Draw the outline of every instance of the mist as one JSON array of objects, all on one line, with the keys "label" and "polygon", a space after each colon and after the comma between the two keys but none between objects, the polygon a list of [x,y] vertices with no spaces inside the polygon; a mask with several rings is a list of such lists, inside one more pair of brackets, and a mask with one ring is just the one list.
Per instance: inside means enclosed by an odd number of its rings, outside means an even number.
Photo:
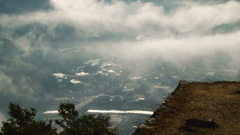
[{"label": "mist", "polygon": [[[69,100],[77,104],[86,102],[86,106],[80,109],[84,113],[89,109],[95,110],[142,109],[147,111],[152,110],[162,103],[164,97],[174,90],[179,80],[198,81],[240,81],[239,71],[240,67],[239,57],[240,29],[240,1],[214,0],[207,1],[203,0],[189,0],[184,1],[172,0],[80,0],[58,0],[26,1],[10,0],[8,1],[0,1],[0,89],[1,101],[0,112],[4,112],[0,117],[2,122],[3,117],[7,116],[7,106],[10,101],[19,103],[24,107],[36,107],[41,113],[56,107],[59,102]],[[108,99],[112,101],[109,105],[103,106],[100,101]],[[133,101],[145,105],[134,108],[130,105]],[[115,108],[118,104],[121,108]]]},{"label": "mist", "polygon": [[[240,29],[239,23],[240,17],[236,15],[240,9],[240,5],[238,1],[229,1],[221,3],[212,1],[204,3],[189,1],[172,1],[176,6],[169,11],[165,10],[164,6],[159,5],[155,5],[151,1],[147,2],[136,1],[126,3],[122,1],[112,1],[108,3],[103,1],[98,1],[94,0],[84,1],[77,0],[71,1],[64,0],[60,2],[52,0],[50,2],[53,8],[52,10],[31,12],[26,14],[15,15],[1,14],[1,22],[2,32],[1,37],[10,39],[18,47],[26,53],[31,50],[32,43],[37,48],[46,51],[57,39],[65,48],[72,45],[79,46],[85,44],[90,45],[94,44],[101,45],[103,49],[110,47],[106,44],[111,44],[111,46],[117,47],[122,46],[116,50],[124,50],[125,48],[136,49],[135,53],[139,50],[161,50],[159,53],[170,54],[163,57],[168,59],[172,56],[170,52],[175,51],[180,54],[177,56],[185,57],[190,54],[190,57],[194,57],[197,46],[202,52],[215,53],[219,51],[229,51],[234,49],[239,41],[237,37]],[[205,54],[197,53],[196,56],[201,55],[205,56]],[[35,27],[33,25],[40,25]]]}]

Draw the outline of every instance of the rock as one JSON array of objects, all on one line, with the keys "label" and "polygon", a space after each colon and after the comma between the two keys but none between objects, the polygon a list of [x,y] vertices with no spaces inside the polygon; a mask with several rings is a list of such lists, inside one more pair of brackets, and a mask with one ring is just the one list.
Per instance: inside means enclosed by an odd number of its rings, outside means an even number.
[{"label": "rock", "polygon": [[185,124],[186,126],[195,127],[203,128],[214,129],[219,127],[219,125],[213,121],[207,121],[196,119],[187,119]]}]

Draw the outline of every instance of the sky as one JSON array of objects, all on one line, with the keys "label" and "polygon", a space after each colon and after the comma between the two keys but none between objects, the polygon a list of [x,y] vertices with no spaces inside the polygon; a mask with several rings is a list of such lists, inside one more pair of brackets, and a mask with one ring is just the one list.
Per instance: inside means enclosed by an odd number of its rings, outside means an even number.
[{"label": "sky", "polygon": [[[40,55],[42,53],[35,53],[42,51],[44,55],[48,55],[56,53],[51,48],[61,48],[84,47],[86,51],[93,53],[99,53],[105,56],[113,56],[128,61],[139,61],[143,60],[161,58],[161,60],[183,65],[194,61],[198,59],[208,62],[213,62],[218,54],[222,54],[227,60],[228,68],[238,71],[240,68],[239,56],[240,45],[240,2],[233,0],[166,0],[87,0],[0,0],[0,48],[5,45],[14,47],[22,53],[4,50],[0,50],[0,54],[12,58],[11,53],[17,54],[14,58]],[[26,97],[32,94],[35,89],[39,87],[38,83],[27,77],[18,77],[16,84],[16,79],[4,72],[0,71],[0,92],[16,94]],[[5,70],[10,69],[9,65],[0,65],[0,68]],[[0,120],[5,115],[0,115]],[[40,66],[44,65],[38,61]],[[12,69],[16,67],[10,65]]]}]

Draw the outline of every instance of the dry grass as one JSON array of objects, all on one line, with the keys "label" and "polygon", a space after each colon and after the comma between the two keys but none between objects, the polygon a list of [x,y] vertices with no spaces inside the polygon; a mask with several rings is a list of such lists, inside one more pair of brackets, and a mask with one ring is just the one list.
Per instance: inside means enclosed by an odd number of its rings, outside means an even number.
[{"label": "dry grass", "polygon": [[[227,82],[199,83],[193,82],[179,85],[169,98],[170,101],[160,106],[151,117],[151,118],[155,120],[148,121],[137,130],[133,135],[163,135],[168,134],[172,135],[187,134],[222,134],[226,135],[228,134],[235,135],[240,135],[240,82]],[[207,128],[192,126],[186,126],[186,119],[197,119],[203,121],[209,121],[214,122],[220,127],[212,128]]]}]

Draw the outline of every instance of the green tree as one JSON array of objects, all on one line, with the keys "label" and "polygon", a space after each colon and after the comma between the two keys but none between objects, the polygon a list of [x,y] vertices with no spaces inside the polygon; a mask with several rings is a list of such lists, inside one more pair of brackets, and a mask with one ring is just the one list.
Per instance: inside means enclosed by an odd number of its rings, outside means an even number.
[{"label": "green tree", "polygon": [[18,104],[15,104],[11,102],[9,104],[9,112],[10,118],[6,121],[2,122],[2,126],[1,128],[0,135],[55,135],[57,134],[57,130],[54,128],[52,128],[52,123],[50,120],[49,122],[39,121],[34,120],[34,116],[35,117],[37,112],[36,109],[32,108],[29,109],[31,110],[26,109],[22,109]]},{"label": "green tree", "polygon": [[78,112],[75,108],[75,105],[71,103],[67,102],[69,103],[60,103],[59,108],[59,116],[60,116],[64,119],[60,120],[56,120],[56,123],[64,130],[58,134],[63,135],[114,135],[118,134],[118,128],[116,127],[112,127],[112,126],[109,121],[111,117],[107,116],[90,114],[84,114],[84,115],[80,117],[78,116]]},{"label": "green tree", "polygon": [[59,108],[59,113],[58,115],[63,118],[60,120],[56,120],[56,124],[59,125],[62,130],[61,132],[57,133],[57,129],[52,127],[52,121],[50,120],[49,122],[39,121],[34,120],[34,116],[35,117],[37,112],[36,109],[32,108],[28,109],[23,109],[17,104],[10,102],[9,105],[9,112],[10,118],[6,121],[2,122],[2,126],[1,128],[0,135],[58,135],[113,135],[117,135],[118,133],[118,128],[116,127],[112,127],[112,126],[109,121],[110,117],[108,116],[88,114],[80,117],[78,116],[78,112],[75,108],[75,105],[71,103],[67,102],[68,103],[60,103]]}]

